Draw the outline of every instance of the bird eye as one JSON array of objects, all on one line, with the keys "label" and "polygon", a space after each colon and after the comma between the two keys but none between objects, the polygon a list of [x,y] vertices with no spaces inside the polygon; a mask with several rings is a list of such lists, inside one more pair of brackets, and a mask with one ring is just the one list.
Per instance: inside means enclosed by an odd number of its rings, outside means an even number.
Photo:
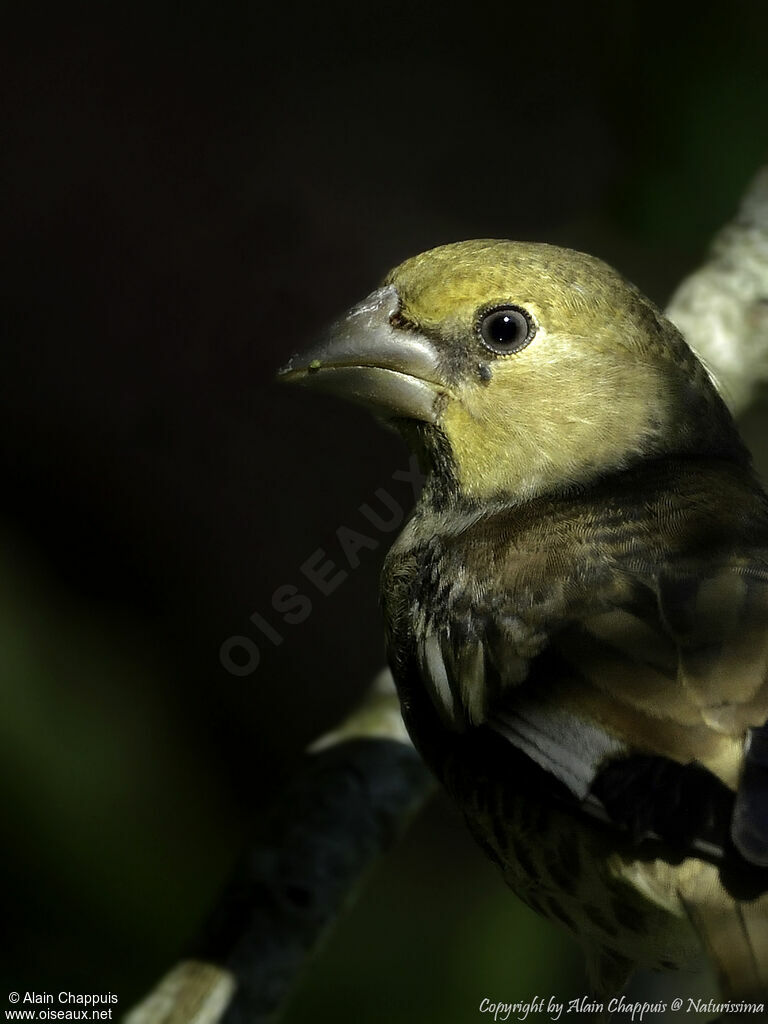
[{"label": "bird eye", "polygon": [[478,323],[478,331],[483,344],[492,351],[500,355],[509,355],[518,352],[529,344],[535,332],[535,328],[529,316],[522,310],[513,306],[501,306],[485,312]]}]

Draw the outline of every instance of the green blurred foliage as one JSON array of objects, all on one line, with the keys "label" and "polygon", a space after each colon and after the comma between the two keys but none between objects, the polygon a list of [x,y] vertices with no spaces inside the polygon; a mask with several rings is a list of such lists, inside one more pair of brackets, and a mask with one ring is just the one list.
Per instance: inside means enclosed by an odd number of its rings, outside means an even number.
[{"label": "green blurred foliage", "polygon": [[226,794],[212,784],[205,767],[181,741],[155,696],[173,666],[161,662],[138,621],[120,621],[77,599],[48,574],[31,551],[5,532],[0,559],[0,640],[3,698],[0,785],[6,887],[5,924],[11,939],[1,967],[7,989],[90,991],[94,988],[122,992],[136,964],[170,962],[178,953],[180,937],[199,927],[200,905],[212,899],[240,838]]}]

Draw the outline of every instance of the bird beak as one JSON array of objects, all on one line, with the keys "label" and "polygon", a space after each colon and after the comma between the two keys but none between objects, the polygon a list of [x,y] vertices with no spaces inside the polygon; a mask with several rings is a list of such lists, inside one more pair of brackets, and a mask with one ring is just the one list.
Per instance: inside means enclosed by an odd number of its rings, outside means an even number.
[{"label": "bird beak", "polygon": [[414,419],[436,423],[435,403],[438,397],[447,390],[439,369],[438,354],[433,344],[421,334],[392,326],[391,319],[399,310],[399,296],[394,286],[390,285],[375,291],[331,327],[316,346],[302,355],[292,357],[279,372],[277,379],[333,393],[366,406],[379,415]]}]

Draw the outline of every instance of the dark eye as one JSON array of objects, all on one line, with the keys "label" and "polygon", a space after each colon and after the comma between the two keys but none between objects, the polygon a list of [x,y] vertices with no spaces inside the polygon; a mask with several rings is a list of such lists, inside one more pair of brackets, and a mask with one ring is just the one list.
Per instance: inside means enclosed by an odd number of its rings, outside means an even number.
[{"label": "dark eye", "polygon": [[515,353],[526,347],[533,337],[535,329],[531,319],[521,309],[511,306],[500,306],[484,313],[479,321],[478,328],[482,342],[490,350],[500,355],[507,355]]}]

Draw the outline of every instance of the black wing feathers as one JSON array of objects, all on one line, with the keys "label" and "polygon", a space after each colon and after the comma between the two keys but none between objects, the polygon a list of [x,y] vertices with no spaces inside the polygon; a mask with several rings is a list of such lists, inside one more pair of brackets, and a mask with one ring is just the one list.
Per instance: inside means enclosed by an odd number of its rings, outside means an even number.
[{"label": "black wing feathers", "polygon": [[735,845],[747,860],[762,867],[768,867],[768,724],[761,727],[750,729],[747,744],[741,781],[737,792],[732,824],[732,835]]}]

